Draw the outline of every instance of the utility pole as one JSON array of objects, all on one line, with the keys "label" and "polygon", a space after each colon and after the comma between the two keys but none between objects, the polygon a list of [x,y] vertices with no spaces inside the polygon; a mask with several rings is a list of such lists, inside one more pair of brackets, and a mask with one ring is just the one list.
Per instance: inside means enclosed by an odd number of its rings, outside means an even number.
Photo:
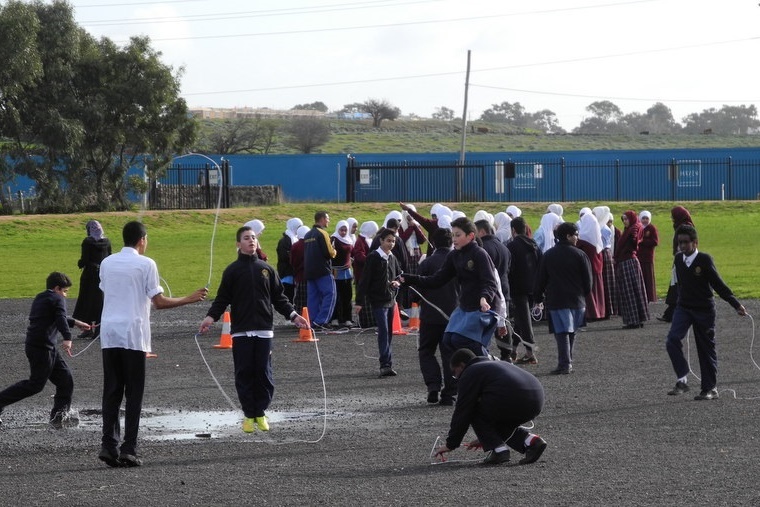
[{"label": "utility pole", "polygon": [[459,161],[460,165],[464,163],[465,159],[466,139],[466,131],[467,119],[469,79],[470,73],[471,54],[471,50],[467,50],[467,61],[466,76],[464,98],[464,108],[462,116],[462,123],[461,134],[462,132],[461,147]]}]

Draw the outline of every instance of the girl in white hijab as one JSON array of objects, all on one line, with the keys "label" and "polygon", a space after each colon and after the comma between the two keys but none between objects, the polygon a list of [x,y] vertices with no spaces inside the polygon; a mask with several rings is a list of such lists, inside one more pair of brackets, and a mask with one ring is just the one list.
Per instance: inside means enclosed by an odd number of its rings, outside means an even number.
[{"label": "girl in white hijab", "polygon": [[258,258],[266,262],[268,258],[261,248],[261,243],[259,239],[265,228],[264,224],[261,220],[257,219],[252,220],[247,222],[243,225],[251,228],[255,235],[258,241],[257,242],[256,254]]},{"label": "girl in white hijab", "polygon": [[354,327],[352,319],[352,301],[353,291],[352,287],[351,254],[353,247],[353,242],[348,234],[349,226],[347,220],[340,220],[336,225],[332,238],[332,243],[337,255],[332,260],[332,269],[336,287],[336,301],[331,321],[334,326]]},{"label": "girl in white hijab", "polygon": [[540,225],[533,238],[544,253],[554,246],[555,240],[554,231],[563,221],[559,216],[552,212],[548,212],[542,217]]},{"label": "girl in white hijab", "polygon": [[358,228],[358,222],[354,217],[350,217],[345,220],[348,224],[348,234],[352,241],[352,243],[356,243],[356,235]]},{"label": "girl in white hijab", "polygon": [[286,229],[285,234],[290,238],[292,243],[298,242],[297,232],[298,228],[303,225],[302,219],[295,217],[293,217],[286,222]]},{"label": "girl in white hijab", "polygon": [[511,219],[507,213],[503,212],[499,212],[495,215],[494,219],[496,231],[495,234],[496,238],[505,244],[511,240]]},{"label": "girl in white hijab", "polygon": [[506,208],[506,214],[512,219],[517,218],[517,217],[521,216],[521,209],[514,205],[511,205]]},{"label": "girl in white hijab", "polygon": [[388,220],[392,218],[395,218],[399,223],[400,224],[403,218],[402,214],[400,211],[396,210],[392,210],[387,214],[383,223],[383,228],[387,228]]},{"label": "girl in white hijab", "polygon": [[[554,203],[548,206],[547,212],[551,212],[562,218],[564,210],[563,206],[560,205],[560,204]],[[562,219],[563,221],[564,223],[564,219]]]},{"label": "girl in white hijab", "polygon": [[485,220],[489,222],[493,227],[494,223],[494,216],[484,210],[480,210],[475,213],[473,220],[473,223],[478,221],[481,220]]},{"label": "girl in white hijab", "polygon": [[452,220],[451,216],[447,215],[443,215],[438,218],[438,227],[440,228],[452,230],[451,224]]}]

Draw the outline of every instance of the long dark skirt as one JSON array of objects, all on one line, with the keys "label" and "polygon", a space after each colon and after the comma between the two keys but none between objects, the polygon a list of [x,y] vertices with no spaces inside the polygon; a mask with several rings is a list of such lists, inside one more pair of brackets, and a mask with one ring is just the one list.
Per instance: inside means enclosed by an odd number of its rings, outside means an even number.
[{"label": "long dark skirt", "polygon": [[605,318],[617,314],[615,304],[616,298],[615,269],[610,249],[603,249],[602,253],[604,262],[602,274],[604,289]]},{"label": "long dark skirt", "polygon": [[80,280],[80,286],[79,293],[73,314],[74,318],[89,324],[100,323],[103,306],[104,297],[102,292],[99,287],[99,269],[93,266],[88,266],[83,269]]},{"label": "long dark skirt", "polygon": [[655,277],[655,271],[654,262],[648,262],[640,261],[641,268],[648,302],[657,302],[656,284]]},{"label": "long dark skirt", "polygon": [[615,273],[617,285],[617,309],[622,318],[625,325],[634,325],[642,323],[649,320],[649,315],[643,278],[638,259],[633,258],[622,261],[616,266]]}]

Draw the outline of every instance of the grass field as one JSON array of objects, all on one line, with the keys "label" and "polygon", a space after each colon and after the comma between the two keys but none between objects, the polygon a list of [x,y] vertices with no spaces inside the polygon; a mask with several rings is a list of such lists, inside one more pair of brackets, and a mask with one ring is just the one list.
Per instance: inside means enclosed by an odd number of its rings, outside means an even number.
[{"label": "grass field", "polygon": [[[121,228],[129,220],[141,219],[148,227],[149,241],[147,255],[156,260],[160,274],[173,294],[182,295],[206,284],[211,277],[211,292],[213,296],[225,266],[235,258],[235,231],[243,223],[254,218],[262,219],[267,227],[260,242],[272,265],[276,264],[276,247],[288,218],[298,216],[310,227],[315,210],[326,209],[330,214],[332,227],[341,219],[352,216],[361,222],[371,219],[381,223],[388,211],[399,208],[395,203],[339,203],[299,204],[221,210],[212,249],[215,210],[125,212],[64,215],[1,216],[3,262],[0,266],[3,298],[31,297],[44,288],[44,279],[50,271],[64,271],[74,280],[72,296],[78,292],[79,272],[76,266],[87,220],[96,219],[101,222],[116,252],[122,247]],[[757,252],[760,248],[760,236],[754,233],[756,224],[760,223],[760,205],[755,202],[683,202],[691,212],[700,233],[700,249],[713,255],[720,272],[737,295],[744,298],[760,298],[760,265]],[[656,260],[658,294],[665,295],[670,274],[672,230],[668,212],[674,203],[611,203],[613,214],[618,218],[626,209],[649,210],[653,213],[653,223],[659,228],[661,241]],[[530,226],[536,229],[546,204],[518,204]],[[497,203],[463,203],[452,207],[461,210],[472,217],[479,208],[495,213],[504,209]],[[575,221],[579,208],[597,203],[564,203],[566,219]],[[423,215],[428,212],[430,204],[416,203]]]}]

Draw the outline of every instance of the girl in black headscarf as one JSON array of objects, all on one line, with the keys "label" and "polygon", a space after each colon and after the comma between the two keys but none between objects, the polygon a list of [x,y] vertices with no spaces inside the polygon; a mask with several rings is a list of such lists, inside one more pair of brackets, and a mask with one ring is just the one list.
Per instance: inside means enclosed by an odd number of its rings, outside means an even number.
[{"label": "girl in black headscarf", "polygon": [[[86,226],[88,236],[83,241],[81,247],[81,257],[78,262],[78,266],[82,271],[80,282],[79,293],[73,315],[75,319],[91,324],[99,324],[103,307],[103,294],[99,287],[100,280],[99,275],[100,262],[112,252],[110,240],[105,236],[101,224],[95,220],[89,220]],[[99,328],[93,327],[92,329],[81,334],[79,338],[95,338],[99,332]]]}]

